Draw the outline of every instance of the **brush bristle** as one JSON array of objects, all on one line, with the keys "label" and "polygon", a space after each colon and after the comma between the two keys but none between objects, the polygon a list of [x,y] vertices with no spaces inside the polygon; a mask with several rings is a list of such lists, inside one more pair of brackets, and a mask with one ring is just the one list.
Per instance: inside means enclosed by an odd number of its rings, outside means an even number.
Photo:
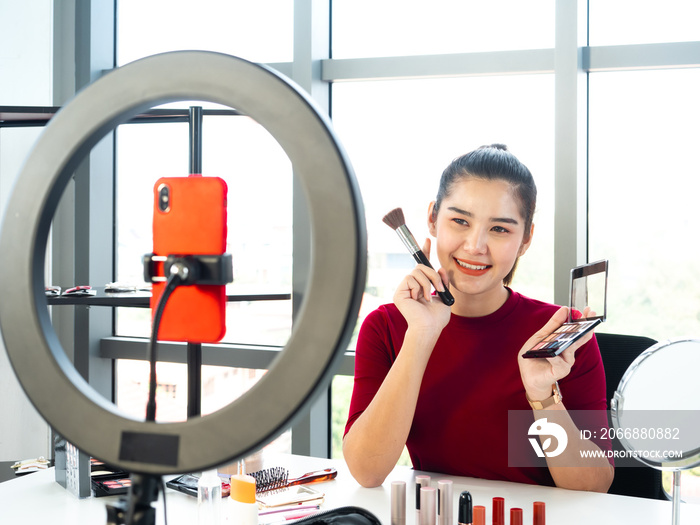
[{"label": "brush bristle", "polygon": [[250,474],[256,481],[256,492],[259,493],[286,487],[288,480],[288,470],[282,467],[274,467],[255,472]]},{"label": "brush bristle", "polygon": [[395,230],[405,224],[405,220],[404,215],[402,208],[395,208],[384,216],[383,222]]}]

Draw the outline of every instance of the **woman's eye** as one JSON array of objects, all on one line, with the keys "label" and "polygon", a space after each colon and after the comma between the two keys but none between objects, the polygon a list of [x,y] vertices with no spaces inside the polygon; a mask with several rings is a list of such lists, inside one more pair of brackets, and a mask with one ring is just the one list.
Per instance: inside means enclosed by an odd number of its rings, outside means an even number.
[{"label": "woman's eye", "polygon": [[468,226],[468,222],[464,219],[458,218],[456,218],[452,220],[457,224],[465,226]]},{"label": "woman's eye", "polygon": [[510,231],[505,228],[500,226],[496,226],[492,228],[492,231],[499,233],[510,233],[508,232]]}]

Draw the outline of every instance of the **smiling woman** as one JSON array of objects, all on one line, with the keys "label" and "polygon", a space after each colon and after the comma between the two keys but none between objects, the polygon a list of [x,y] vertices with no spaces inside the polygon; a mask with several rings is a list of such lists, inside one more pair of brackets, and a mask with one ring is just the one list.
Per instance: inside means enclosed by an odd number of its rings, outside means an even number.
[{"label": "smiling woman", "polygon": [[[526,252],[533,239],[532,219],[537,191],[530,171],[502,145],[485,146],[454,160],[442,175],[437,200],[428,207],[429,232],[435,237],[440,269],[420,264],[400,282],[392,304],[385,304],[368,315],[359,333],[355,363],[355,380],[343,448],[344,456],[353,475],[365,487],[382,484],[406,445],[415,469],[460,475],[557,486],[574,489],[606,491],[612,480],[613,468],[604,457],[587,461],[575,460],[577,450],[598,450],[609,446],[606,442],[571,438],[566,459],[548,458],[545,467],[513,467],[509,462],[508,411],[533,411],[540,417],[555,417],[570,436],[580,435],[566,409],[589,410],[596,414],[592,423],[596,427],[607,426],[604,373],[599,348],[589,334],[553,359],[524,360],[521,353],[564,323],[568,309],[527,298],[508,287],[518,258]],[[456,299],[451,308],[431,293],[440,289],[445,282]],[[470,431],[473,421],[480,421],[480,433]],[[429,239],[422,250],[430,252]]]}]

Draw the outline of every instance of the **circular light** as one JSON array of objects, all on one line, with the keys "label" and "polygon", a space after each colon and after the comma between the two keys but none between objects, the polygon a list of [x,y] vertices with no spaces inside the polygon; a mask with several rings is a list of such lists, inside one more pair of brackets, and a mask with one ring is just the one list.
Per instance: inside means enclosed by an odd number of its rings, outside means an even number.
[{"label": "circular light", "polygon": [[[280,434],[328,384],[354,328],[366,280],[366,235],[361,197],[349,162],[322,113],[302,91],[269,68],[220,53],[188,51],[162,54],[136,61],[113,71],[85,88],[50,121],[24,166],[8,204],[0,241],[0,286],[4,294],[0,306],[0,327],[12,365],[27,395],[46,421],[71,443],[106,462],[134,472],[160,474],[198,471],[248,454]],[[44,290],[44,263],[49,229],[57,204],[78,163],[100,139],[122,122],[157,105],[182,100],[204,100],[232,107],[256,120],[276,139],[288,156],[305,194],[311,228],[311,259],[307,289],[290,338],[263,378],[242,397],[211,415],[176,423],[148,423],[126,417],[88,385],[66,357],[50,321]]]}]

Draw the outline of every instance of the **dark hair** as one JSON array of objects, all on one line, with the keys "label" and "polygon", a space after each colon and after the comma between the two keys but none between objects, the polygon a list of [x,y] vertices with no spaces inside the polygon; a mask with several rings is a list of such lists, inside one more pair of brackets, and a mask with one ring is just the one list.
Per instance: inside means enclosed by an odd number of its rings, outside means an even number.
[{"label": "dark hair", "polygon": [[[444,198],[450,194],[453,184],[459,180],[470,178],[476,178],[486,180],[501,180],[510,184],[520,205],[520,211],[525,223],[525,238],[529,237],[536,205],[537,189],[531,173],[503,144],[494,144],[481,147],[455,159],[451,163],[443,172],[440,181],[438,192],[433,210],[433,221],[437,218],[438,211]],[[517,258],[514,266],[504,280],[506,286],[511,283],[518,262]]]}]

